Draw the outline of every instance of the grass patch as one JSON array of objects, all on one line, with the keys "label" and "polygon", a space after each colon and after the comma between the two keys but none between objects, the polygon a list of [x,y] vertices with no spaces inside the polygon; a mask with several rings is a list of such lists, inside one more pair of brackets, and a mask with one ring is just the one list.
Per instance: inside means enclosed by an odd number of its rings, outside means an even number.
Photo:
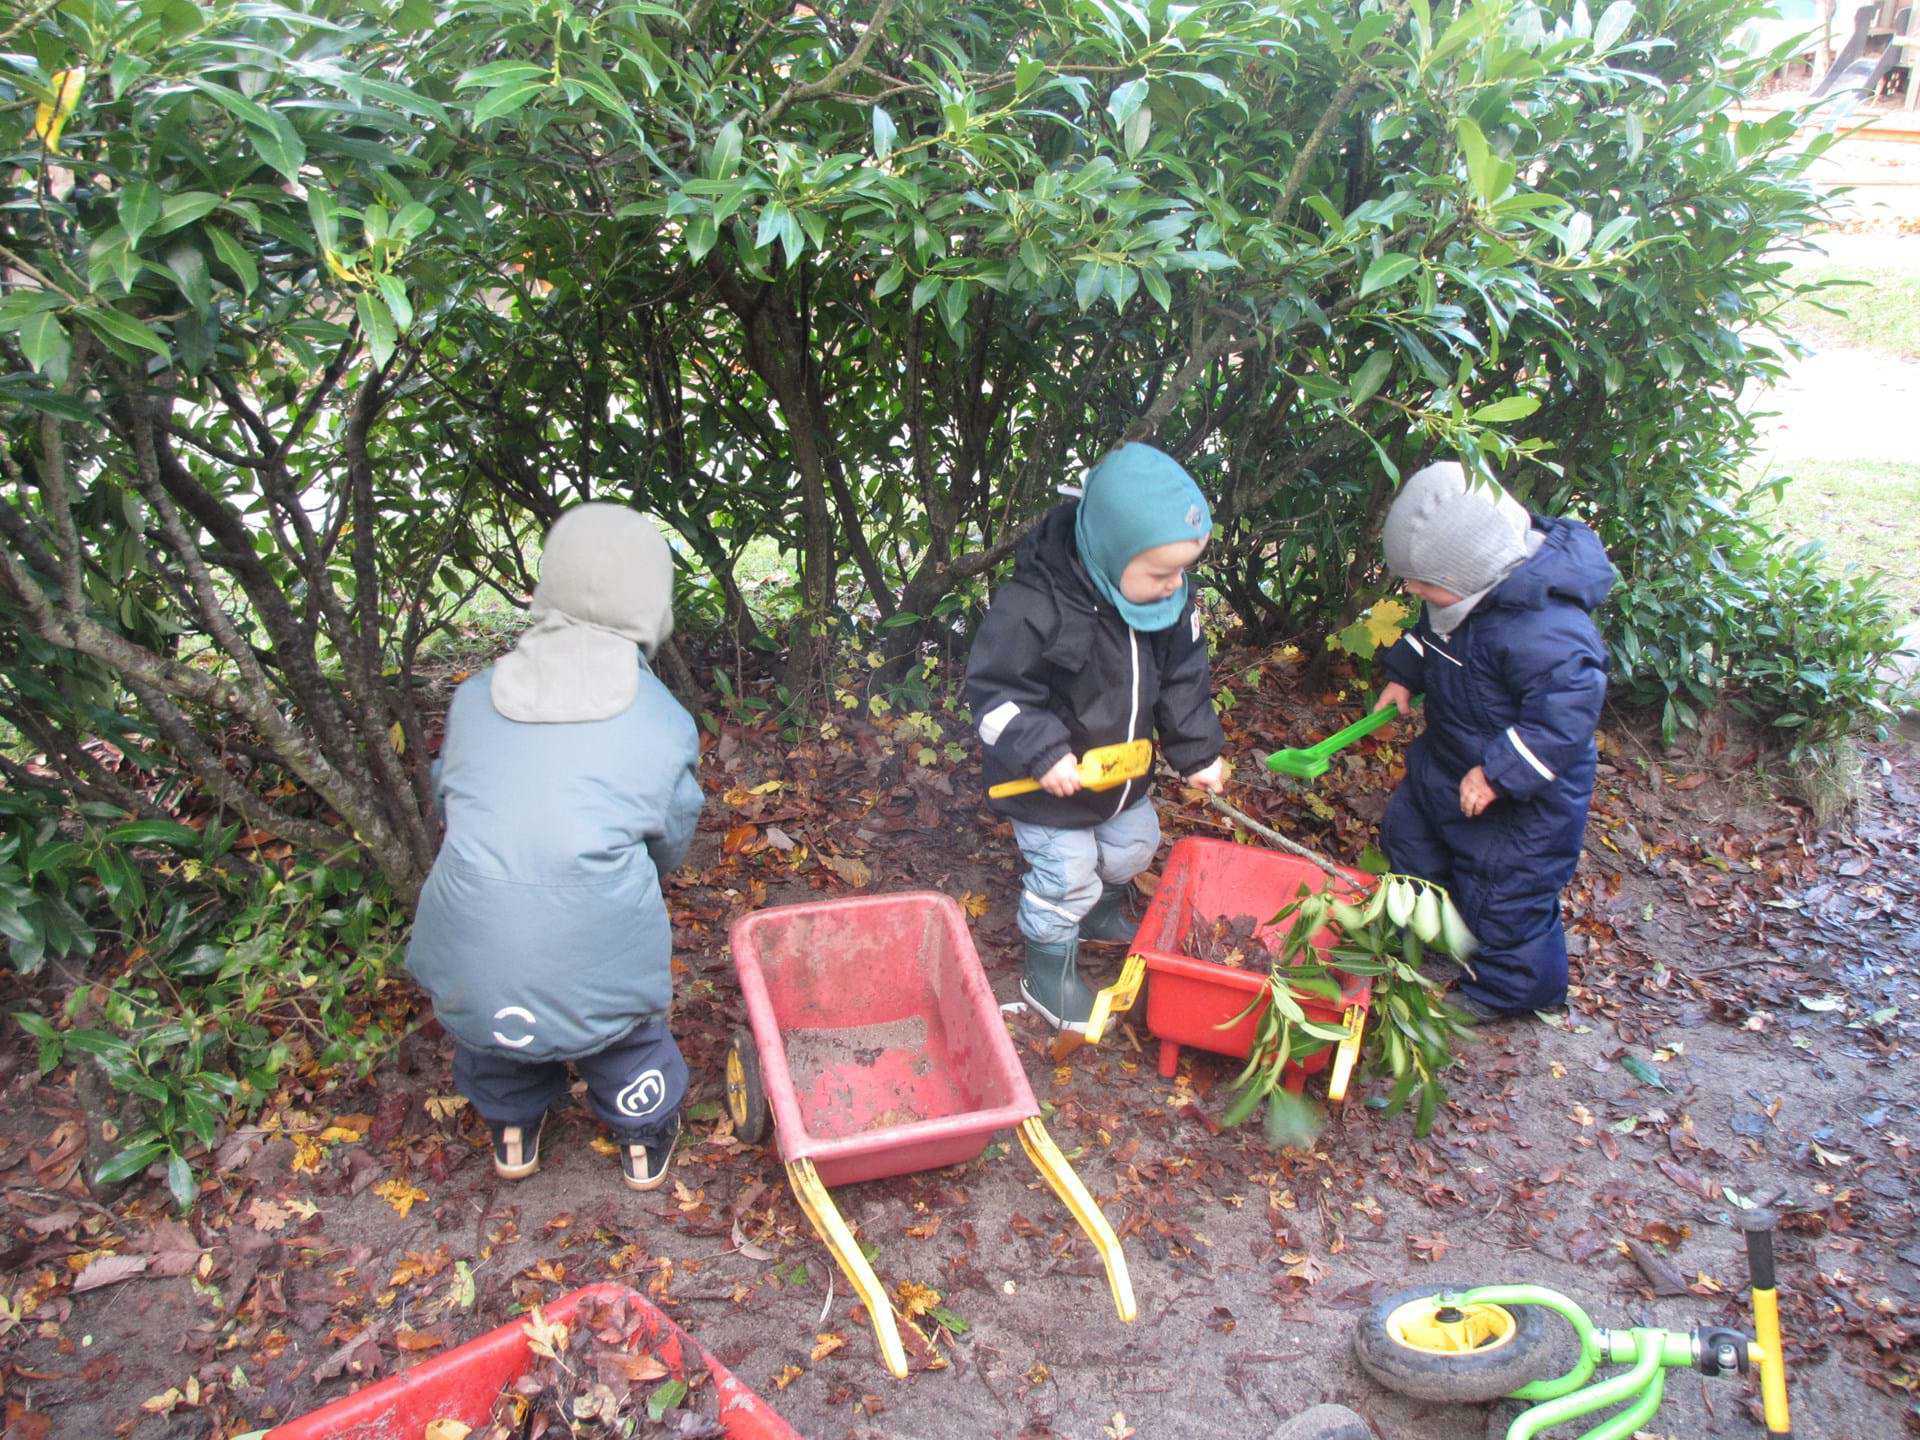
[{"label": "grass patch", "polygon": [[1791,302],[1780,314],[1784,329],[1824,343],[1862,349],[1898,358],[1920,358],[1920,237],[1901,239],[1836,235],[1817,237],[1832,253],[1800,255],[1790,274],[1798,284],[1842,282],[1820,298],[1819,305],[1806,298]]},{"label": "grass patch", "polygon": [[1820,541],[1837,564],[1879,572],[1909,612],[1920,616],[1920,463],[1888,460],[1822,460],[1805,458],[1782,467],[1791,478],[1770,516],[1762,500],[1760,513],[1784,535],[1798,541]]}]

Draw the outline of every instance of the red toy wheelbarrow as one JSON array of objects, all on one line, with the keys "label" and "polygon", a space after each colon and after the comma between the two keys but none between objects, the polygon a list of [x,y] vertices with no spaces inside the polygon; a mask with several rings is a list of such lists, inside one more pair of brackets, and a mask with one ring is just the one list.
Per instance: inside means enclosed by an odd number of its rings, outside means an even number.
[{"label": "red toy wheelbarrow", "polygon": [[994,1133],[1015,1128],[1027,1156],[1091,1238],[1102,1259],[1119,1316],[1130,1323],[1137,1313],[1124,1254],[1108,1221],[1046,1131],[958,904],[937,892],[913,892],[782,906],[745,915],[731,927],[732,952],[745,1000],[749,1029],[735,1034],[726,1061],[727,1100],[738,1137],[759,1144],[772,1130],[798,1202],[868,1311],[885,1364],[897,1378],[908,1372],[893,1306],[825,1188],[962,1163],[980,1155]]},{"label": "red toy wheelbarrow", "polygon": [[[1110,1016],[1130,1008],[1147,980],[1147,1025],[1160,1042],[1159,1073],[1173,1077],[1183,1046],[1243,1059],[1251,1051],[1268,979],[1265,970],[1241,969],[1195,958],[1186,951],[1196,925],[1243,914],[1270,918],[1299,896],[1303,886],[1316,892],[1335,885],[1337,897],[1351,902],[1366,897],[1375,881],[1365,873],[1343,869],[1337,878],[1312,863],[1267,849],[1208,838],[1188,837],[1175,843],[1117,982],[1099,994],[1087,1038],[1097,1042]],[[1329,1100],[1343,1100],[1360,1047],[1372,988],[1366,979],[1343,975],[1339,1001],[1297,990],[1294,995],[1310,1021],[1345,1028],[1345,1038],[1331,1050],[1320,1049],[1285,1067],[1283,1084],[1297,1094],[1308,1076],[1330,1065]],[[1254,933],[1261,941],[1279,941],[1288,927],[1269,920]],[[1333,943],[1328,929],[1313,938],[1323,952]]]},{"label": "red toy wheelbarrow", "polygon": [[[478,1430],[486,1424],[500,1393],[527,1370],[531,1359],[525,1321],[513,1321],[454,1349],[267,1432],[266,1440],[418,1440],[435,1420],[451,1420]],[[576,1290],[541,1308],[542,1317],[553,1323],[571,1324],[583,1304],[624,1299],[633,1344],[646,1346],[675,1379],[686,1379],[688,1371],[704,1364],[715,1390],[719,1419],[727,1435],[738,1440],[801,1440],[793,1430],[746,1386],[640,1294],[618,1283],[603,1283]]]}]

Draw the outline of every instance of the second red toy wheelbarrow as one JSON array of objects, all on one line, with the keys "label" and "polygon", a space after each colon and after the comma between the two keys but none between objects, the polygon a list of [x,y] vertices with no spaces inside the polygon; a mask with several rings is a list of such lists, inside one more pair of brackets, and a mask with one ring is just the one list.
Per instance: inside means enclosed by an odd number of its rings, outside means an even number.
[{"label": "second red toy wheelbarrow", "polygon": [[980,1155],[994,1133],[1014,1128],[1029,1159],[1085,1230],[1102,1258],[1120,1320],[1134,1321],[1136,1308],[1125,1258],[1112,1227],[1046,1130],[957,903],[937,892],[909,892],[775,907],[741,917],[731,928],[732,953],[745,1000],[749,1030],[735,1035],[726,1060],[727,1098],[737,1136],[756,1144],[772,1130],[798,1202],[868,1311],[885,1364],[896,1377],[906,1376],[908,1366],[892,1305],[825,1187],[963,1163]]},{"label": "second red toy wheelbarrow", "polygon": [[[1188,950],[1191,935],[1199,925],[1235,915],[1271,917],[1306,891],[1333,890],[1336,897],[1358,902],[1372,889],[1373,877],[1351,869],[1332,876],[1315,864],[1267,849],[1208,838],[1188,837],[1176,842],[1132,944],[1119,981],[1099,993],[1086,1039],[1097,1043],[1110,1017],[1131,1007],[1146,982],[1148,1030],[1160,1040],[1159,1073],[1172,1078],[1183,1046],[1240,1058],[1250,1055],[1269,979],[1265,969],[1238,969],[1194,957]],[[1343,1100],[1359,1053],[1371,992],[1370,981],[1345,975],[1338,1000],[1296,992],[1295,998],[1310,1020],[1343,1029],[1345,1038],[1331,1050],[1313,1050],[1286,1068],[1285,1086],[1298,1094],[1309,1074],[1331,1065],[1329,1100]],[[1267,921],[1255,932],[1261,940],[1277,939],[1287,926]],[[1332,931],[1323,931],[1312,940],[1322,952],[1332,944]]]},{"label": "second red toy wheelbarrow", "polygon": [[[486,1425],[499,1395],[528,1369],[532,1359],[526,1320],[513,1320],[476,1339],[266,1432],[266,1440],[420,1440],[438,1420],[476,1430]],[[602,1283],[567,1293],[538,1312],[551,1324],[573,1324],[580,1313],[617,1302],[626,1312],[629,1342],[649,1350],[675,1379],[686,1379],[703,1367],[712,1381],[721,1426],[730,1440],[801,1440],[793,1430],[731,1372],[640,1294],[618,1283]]]}]

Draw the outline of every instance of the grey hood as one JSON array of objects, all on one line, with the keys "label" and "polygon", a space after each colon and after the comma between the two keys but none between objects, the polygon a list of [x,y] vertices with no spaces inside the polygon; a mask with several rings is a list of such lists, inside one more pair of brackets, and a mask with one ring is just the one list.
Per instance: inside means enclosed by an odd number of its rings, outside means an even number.
[{"label": "grey hood", "polygon": [[598,502],[580,505],[560,518],[548,535],[531,611],[536,623],[494,667],[491,691],[493,707],[505,718],[526,723],[585,723],[610,719],[626,711],[636,698],[639,670],[635,647],[651,658],[672,631],[672,552],[650,517],[626,507]]}]

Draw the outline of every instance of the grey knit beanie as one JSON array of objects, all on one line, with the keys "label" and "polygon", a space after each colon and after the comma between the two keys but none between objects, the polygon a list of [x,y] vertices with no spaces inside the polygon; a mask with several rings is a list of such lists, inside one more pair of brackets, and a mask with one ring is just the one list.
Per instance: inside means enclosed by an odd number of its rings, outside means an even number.
[{"label": "grey knit beanie", "polygon": [[1462,597],[1477,596],[1499,582],[1527,557],[1531,518],[1526,509],[1498,484],[1485,478],[1470,482],[1460,464],[1439,461],[1410,476],[1392,504],[1384,524],[1382,539],[1388,568],[1395,577],[1437,585]]},{"label": "grey knit beanie", "polygon": [[550,530],[541,561],[541,575],[530,608],[536,623],[492,669],[491,696],[495,709],[506,718],[529,723],[576,723],[609,719],[631,706],[639,685],[636,645],[650,657],[672,632],[672,551],[651,519],[638,511],[607,503],[586,503],[568,512]]}]

